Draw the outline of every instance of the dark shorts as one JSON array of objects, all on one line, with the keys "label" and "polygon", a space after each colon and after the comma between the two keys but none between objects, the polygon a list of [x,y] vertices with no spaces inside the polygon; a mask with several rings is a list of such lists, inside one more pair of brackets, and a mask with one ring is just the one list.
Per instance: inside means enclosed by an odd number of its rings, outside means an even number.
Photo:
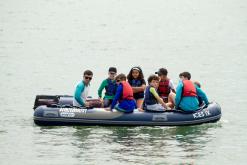
[{"label": "dark shorts", "polygon": [[134,99],[136,100],[140,99],[144,99],[144,93],[142,92],[140,93],[134,93]]},{"label": "dark shorts", "polygon": [[109,107],[111,104],[113,100],[112,99],[108,99],[104,98],[104,107]]},{"label": "dark shorts", "polygon": [[165,103],[168,103],[168,97],[162,97],[164,96],[161,97]]}]

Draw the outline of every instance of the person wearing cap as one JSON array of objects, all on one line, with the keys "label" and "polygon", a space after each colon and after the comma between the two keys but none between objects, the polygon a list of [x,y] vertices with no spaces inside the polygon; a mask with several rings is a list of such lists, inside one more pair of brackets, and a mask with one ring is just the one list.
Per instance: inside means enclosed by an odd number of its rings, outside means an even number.
[{"label": "person wearing cap", "polygon": [[82,107],[80,106],[89,107],[90,105],[90,104],[86,99],[88,96],[90,81],[91,81],[93,76],[93,72],[90,70],[85,70],[83,76],[83,80],[79,82],[76,86],[76,87],[73,98],[73,106],[75,106]]},{"label": "person wearing cap", "polygon": [[179,74],[180,79],[181,79],[177,87],[177,91],[175,99],[175,103],[176,109],[181,109],[185,111],[194,111],[199,109],[199,102],[198,97],[207,105],[209,104],[208,99],[206,95],[202,89],[201,89],[190,80],[191,78],[191,74],[188,72],[183,72]]},{"label": "person wearing cap", "polygon": [[[108,70],[108,78],[107,78],[104,80],[102,82],[98,90],[98,97],[102,100],[104,105],[104,107],[107,107],[111,105],[109,104],[111,104],[114,97],[116,93],[117,85],[115,79],[115,77],[117,73],[117,69],[114,67],[110,67]],[[103,89],[105,89],[105,93],[103,99],[103,101],[102,99],[102,93]]]},{"label": "person wearing cap", "polygon": [[134,99],[136,100],[137,106],[138,109],[142,108],[142,106],[144,98],[144,91],[146,87],[146,82],[145,82],[142,70],[140,67],[132,67],[127,77],[129,83],[132,87],[132,88],[134,95]]},{"label": "person wearing cap", "polygon": [[176,93],[176,91],[172,80],[167,77],[168,73],[167,69],[163,68],[161,68],[154,74],[158,74],[159,78],[160,78],[158,90],[157,90],[159,95],[166,103],[169,102],[168,97],[169,99],[169,95],[171,92]]}]

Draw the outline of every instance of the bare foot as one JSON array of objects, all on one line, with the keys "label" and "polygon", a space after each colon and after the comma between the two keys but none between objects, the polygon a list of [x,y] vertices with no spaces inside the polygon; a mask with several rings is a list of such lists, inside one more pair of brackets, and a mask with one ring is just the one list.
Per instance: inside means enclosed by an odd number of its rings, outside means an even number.
[{"label": "bare foot", "polygon": [[106,111],[111,111],[111,109],[109,108],[105,108]]},{"label": "bare foot", "polygon": [[139,108],[137,109],[141,112],[142,112],[146,111],[142,109],[143,108]]}]

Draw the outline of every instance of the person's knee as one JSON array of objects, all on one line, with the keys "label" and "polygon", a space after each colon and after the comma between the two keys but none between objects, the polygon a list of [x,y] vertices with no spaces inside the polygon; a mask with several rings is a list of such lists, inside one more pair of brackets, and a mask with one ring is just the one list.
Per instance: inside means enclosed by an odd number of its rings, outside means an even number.
[{"label": "person's knee", "polygon": [[174,102],[175,100],[175,98],[176,94],[172,92],[171,91],[168,97],[169,101],[170,101]]},{"label": "person's knee", "polygon": [[174,92],[170,92],[168,96],[169,97],[174,98],[175,97],[175,93]]},{"label": "person's knee", "polygon": [[110,104],[110,100],[108,99],[104,99],[104,107],[108,107]]}]

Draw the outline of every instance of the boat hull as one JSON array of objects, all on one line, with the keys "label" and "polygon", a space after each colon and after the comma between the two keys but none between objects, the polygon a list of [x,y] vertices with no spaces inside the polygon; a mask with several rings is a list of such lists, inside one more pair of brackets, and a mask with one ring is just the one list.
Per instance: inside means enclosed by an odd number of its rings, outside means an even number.
[{"label": "boat hull", "polygon": [[161,112],[143,112],[135,109],[133,113],[126,113],[120,112],[116,110],[111,111],[107,111],[102,108],[90,108],[90,109],[65,106],[49,106],[45,105],[39,106],[35,109],[34,114],[34,122],[38,125],[106,125],[129,126],[172,126],[189,125],[193,125],[205,123],[218,121],[221,117],[221,107],[217,103],[213,102],[206,107],[192,113],[186,113],[182,111],[176,110],[167,111]]}]

